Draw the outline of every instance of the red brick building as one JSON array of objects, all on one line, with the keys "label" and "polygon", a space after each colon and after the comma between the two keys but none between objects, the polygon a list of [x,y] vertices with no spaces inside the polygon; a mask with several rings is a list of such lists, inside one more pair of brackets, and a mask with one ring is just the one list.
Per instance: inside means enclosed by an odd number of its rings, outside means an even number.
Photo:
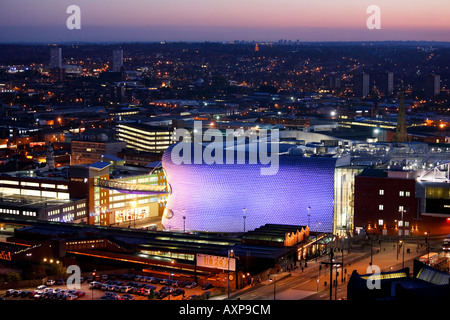
[{"label": "red brick building", "polygon": [[422,234],[424,230],[420,230],[420,212],[419,199],[415,197],[416,179],[407,172],[386,171],[371,169],[365,169],[362,173],[355,178],[355,203],[354,223],[355,227],[364,229],[368,233],[392,235],[401,234],[402,226],[402,211],[403,215],[405,235]]}]

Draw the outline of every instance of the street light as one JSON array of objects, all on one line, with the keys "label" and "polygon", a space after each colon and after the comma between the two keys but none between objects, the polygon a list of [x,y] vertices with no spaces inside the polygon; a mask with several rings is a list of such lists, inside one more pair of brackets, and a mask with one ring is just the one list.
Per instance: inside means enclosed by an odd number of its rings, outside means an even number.
[{"label": "street light", "polygon": [[307,208],[308,214],[307,213],[308,220],[307,225],[309,228],[310,220],[310,212],[311,206],[308,206]]},{"label": "street light", "polygon": [[269,279],[270,282],[273,282],[274,288],[273,294],[274,298],[275,301],[276,299],[276,288],[275,284],[276,282],[275,278],[275,274],[273,277],[273,279]]},{"label": "street light", "polygon": [[185,222],[186,218],[185,211],[186,211],[183,207],[183,233],[185,233]]},{"label": "street light", "polygon": [[[31,262],[31,259],[32,253],[27,253],[26,255],[28,258],[28,263],[30,266]],[[29,281],[29,285],[31,288],[31,278]]]},{"label": "street light", "polygon": [[137,212],[136,205],[137,205],[136,201],[132,201],[131,204],[133,208],[134,218],[134,228],[136,228],[136,217],[137,213],[136,210]]},{"label": "street light", "polygon": [[244,234],[246,231],[246,224],[245,226],[246,220],[246,210],[248,209],[244,208],[243,209],[243,213],[244,227]]},{"label": "street light", "polygon": [[402,264],[402,269],[404,269],[405,265],[404,267],[405,249],[404,232],[404,215],[403,217],[405,210],[403,209],[401,209],[402,225],[402,249],[403,253]]},{"label": "street light", "polygon": [[[94,300],[94,285],[91,286],[92,292],[92,300]],[[95,281],[95,275],[96,271],[95,268],[92,274],[93,278],[93,281]]]}]

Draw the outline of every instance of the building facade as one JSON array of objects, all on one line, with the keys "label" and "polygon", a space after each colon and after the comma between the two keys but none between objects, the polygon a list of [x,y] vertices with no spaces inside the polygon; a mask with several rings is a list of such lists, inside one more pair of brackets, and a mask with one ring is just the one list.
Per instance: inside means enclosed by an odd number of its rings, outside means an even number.
[{"label": "building facade", "polygon": [[116,156],[120,152],[126,147],[126,143],[122,141],[101,141],[79,140],[72,140],[71,145],[71,165],[85,164],[89,164],[97,162],[102,160],[102,155],[111,155]]},{"label": "building facade", "polygon": [[126,147],[140,151],[156,153],[163,153],[172,143],[172,129],[170,128],[155,126],[151,126],[143,124],[136,124],[138,123],[130,124],[122,123],[117,125],[116,130],[117,139],[126,143]]},{"label": "building facade", "polygon": [[419,200],[416,196],[416,182],[415,177],[403,172],[387,172],[380,170],[365,170],[359,175],[355,177],[355,228],[363,229],[368,233],[374,233],[384,235],[399,235],[403,230],[402,225],[404,225],[404,235],[410,235],[417,234],[424,231],[420,226]]}]

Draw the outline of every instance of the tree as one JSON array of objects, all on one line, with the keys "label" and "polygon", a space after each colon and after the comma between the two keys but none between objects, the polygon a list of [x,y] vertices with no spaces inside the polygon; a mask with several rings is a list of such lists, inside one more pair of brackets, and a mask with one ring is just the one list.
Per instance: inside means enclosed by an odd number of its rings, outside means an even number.
[{"label": "tree", "polygon": [[10,281],[17,281],[21,280],[21,275],[19,273],[15,272],[8,272],[6,275],[5,280],[9,282]]}]

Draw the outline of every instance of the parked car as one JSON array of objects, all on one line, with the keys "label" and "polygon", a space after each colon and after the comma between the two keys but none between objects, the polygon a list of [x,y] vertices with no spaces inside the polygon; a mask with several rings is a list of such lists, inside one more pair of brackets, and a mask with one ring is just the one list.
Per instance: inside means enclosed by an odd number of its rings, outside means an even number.
[{"label": "parked car", "polygon": [[171,294],[173,296],[185,295],[185,290],[180,288],[178,288],[174,290],[173,291]]},{"label": "parked car", "polygon": [[57,280],[56,284],[59,285],[64,285],[64,280],[61,278]]},{"label": "parked car", "polygon": [[127,292],[131,291],[132,287],[130,286],[122,286],[120,290],[120,292],[125,293],[129,293]]},{"label": "parked car", "polygon": [[119,295],[118,294],[114,292],[108,292],[110,291],[106,292],[105,291],[105,296],[112,296],[118,298],[119,298]]},{"label": "parked car", "polygon": [[134,296],[130,295],[132,294],[127,294],[127,293],[123,295],[122,294],[121,300],[133,300],[135,299]]},{"label": "parked car", "polygon": [[200,288],[203,290],[207,290],[213,288],[213,285],[210,283],[206,283]]},{"label": "parked car", "polygon": [[85,296],[85,292],[81,291],[76,291],[76,293],[75,293],[79,298]]},{"label": "parked car", "polygon": [[47,279],[46,285],[49,286],[53,286],[55,284],[55,280],[53,280],[49,279],[48,281]]},{"label": "parked car", "polygon": [[185,288],[186,288],[190,289],[196,287],[197,285],[197,283],[196,282],[192,282],[187,284],[186,283]]},{"label": "parked car", "polygon": [[158,293],[157,291],[155,295],[156,299],[163,299],[168,296],[168,293],[163,291],[159,291]]},{"label": "parked car", "polygon": [[13,294],[14,297],[19,297],[21,295],[22,291],[23,290],[15,290]]},{"label": "parked car", "polygon": [[186,298],[186,300],[200,300],[201,297],[198,295],[197,295],[193,294],[195,295],[191,295]]},{"label": "parked car", "polygon": [[107,280],[108,279],[108,275],[107,274],[103,274],[101,277],[102,280]]},{"label": "parked car", "polygon": [[5,296],[9,296],[14,294],[15,290],[16,289],[8,289],[6,292]]},{"label": "parked car", "polygon": [[151,277],[151,278],[150,282],[154,284],[158,284],[160,280],[160,279],[155,277]]},{"label": "parked car", "polygon": [[66,300],[74,300],[78,298],[78,296],[69,294],[68,296],[67,294]]},{"label": "parked car", "polygon": [[46,289],[46,286],[45,285],[41,285],[37,287],[37,290],[42,290]]}]

